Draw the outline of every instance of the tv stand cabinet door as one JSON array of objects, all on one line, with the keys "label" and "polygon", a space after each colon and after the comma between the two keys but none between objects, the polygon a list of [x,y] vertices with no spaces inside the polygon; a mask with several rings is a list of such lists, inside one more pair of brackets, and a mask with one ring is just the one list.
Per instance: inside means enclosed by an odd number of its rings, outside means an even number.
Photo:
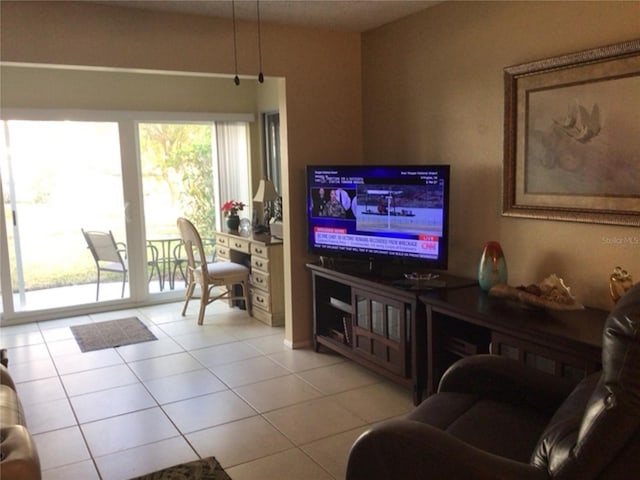
[{"label": "tv stand cabinet door", "polygon": [[407,333],[411,319],[412,309],[410,304],[369,291],[358,288],[352,288],[352,303],[354,312],[353,323],[352,343],[354,351],[371,362],[399,376],[406,377],[410,376],[410,366],[408,360]]}]

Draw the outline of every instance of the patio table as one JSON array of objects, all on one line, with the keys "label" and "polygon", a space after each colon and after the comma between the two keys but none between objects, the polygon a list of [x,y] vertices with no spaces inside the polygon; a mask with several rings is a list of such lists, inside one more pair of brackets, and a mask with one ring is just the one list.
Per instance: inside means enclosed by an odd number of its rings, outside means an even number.
[{"label": "patio table", "polygon": [[170,290],[174,290],[174,279],[172,273],[173,268],[175,265],[176,259],[173,253],[175,247],[183,241],[178,237],[161,237],[157,238],[147,239],[148,244],[157,246],[159,253],[158,263],[160,271],[160,290],[163,291],[165,283],[168,278]]}]

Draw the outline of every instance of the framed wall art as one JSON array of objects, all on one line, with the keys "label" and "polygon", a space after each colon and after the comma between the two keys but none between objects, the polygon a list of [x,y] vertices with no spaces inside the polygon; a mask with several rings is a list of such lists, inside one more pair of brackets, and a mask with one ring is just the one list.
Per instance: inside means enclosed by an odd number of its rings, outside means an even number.
[{"label": "framed wall art", "polygon": [[640,39],[510,67],[504,70],[505,96],[503,215],[509,216],[608,224],[640,226]]}]

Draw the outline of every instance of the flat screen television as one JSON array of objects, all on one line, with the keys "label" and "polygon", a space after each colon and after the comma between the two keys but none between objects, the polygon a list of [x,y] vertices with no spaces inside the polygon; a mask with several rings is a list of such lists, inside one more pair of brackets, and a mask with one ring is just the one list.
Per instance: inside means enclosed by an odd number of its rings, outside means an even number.
[{"label": "flat screen television", "polygon": [[312,165],[307,167],[308,247],[310,252],[325,257],[338,258],[367,259],[370,264],[392,262],[428,269],[446,270],[448,263],[449,191],[450,166],[446,165]]}]

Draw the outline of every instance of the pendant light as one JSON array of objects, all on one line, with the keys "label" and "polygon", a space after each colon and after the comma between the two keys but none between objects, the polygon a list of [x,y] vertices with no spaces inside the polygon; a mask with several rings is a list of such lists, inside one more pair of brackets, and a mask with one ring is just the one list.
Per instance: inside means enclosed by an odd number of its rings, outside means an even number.
[{"label": "pendant light", "polygon": [[256,0],[257,15],[258,33],[258,42],[259,64],[259,72],[258,79],[259,83],[264,83],[264,77],[262,69],[262,60],[261,37],[261,30],[260,7],[260,0]]},{"label": "pendant light", "polygon": [[236,28],[235,5],[235,0],[232,0],[232,11],[233,33],[234,56],[235,72],[234,82],[237,87],[240,83],[240,80],[238,74],[237,49],[237,35]]},{"label": "pendant light", "polygon": [[[240,84],[240,79],[238,73],[238,62],[237,39],[237,29],[235,9],[235,0],[231,0],[232,6],[233,37],[234,66],[235,70],[234,82],[236,86]],[[259,68],[258,80],[260,84],[264,83],[264,75],[262,69],[262,59],[261,36],[260,0],[256,0],[257,19],[258,31],[258,46]]]}]

